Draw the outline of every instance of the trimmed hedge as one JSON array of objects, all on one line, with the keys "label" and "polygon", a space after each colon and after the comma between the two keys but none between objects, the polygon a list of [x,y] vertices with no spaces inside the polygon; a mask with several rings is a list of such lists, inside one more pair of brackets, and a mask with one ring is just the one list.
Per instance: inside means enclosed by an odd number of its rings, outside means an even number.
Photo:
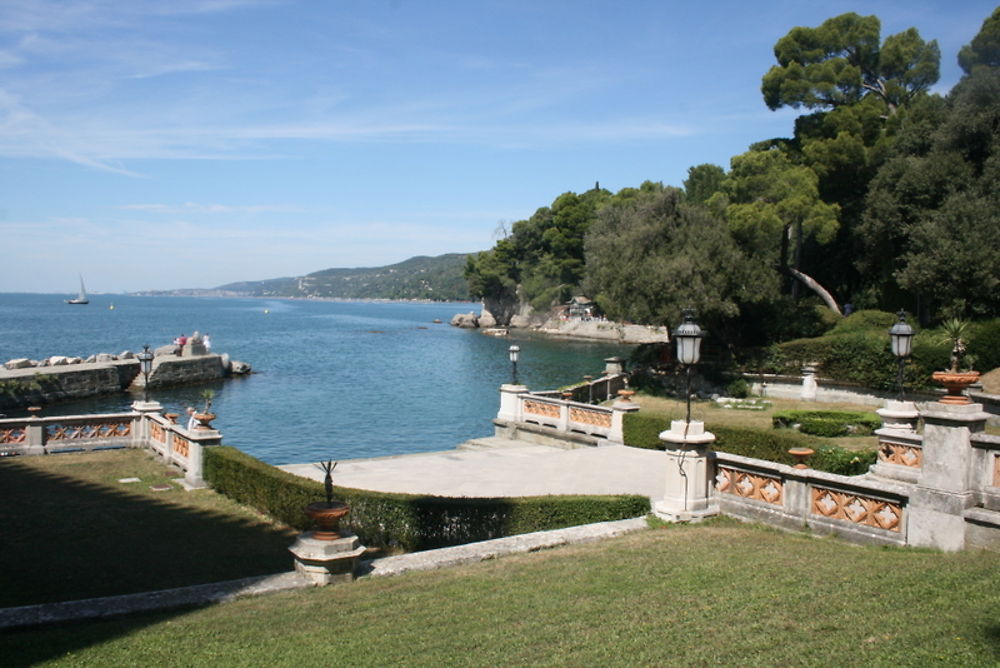
[{"label": "trimmed hedge", "polygon": [[[348,504],[352,509],[341,525],[357,534],[364,544],[374,547],[399,546],[409,551],[455,545],[512,535],[640,516],[650,512],[649,498],[635,495],[596,496],[558,496],[491,498],[458,498],[389,493],[334,487],[335,498]],[[323,484],[279,470],[231,446],[215,446],[204,449],[204,479],[217,491],[297,529],[306,530],[310,523],[303,510],[307,504],[325,499]]]},{"label": "trimmed hedge", "polygon": [[[825,444],[797,432],[780,432],[741,428],[714,426],[710,429],[717,438],[712,447],[719,451],[791,465],[797,462],[787,451],[793,447],[810,447],[816,452],[809,460],[809,464],[813,469],[842,475],[859,475],[867,472],[870,465],[875,463],[878,454],[875,450],[852,451],[835,445]],[[623,428],[625,445],[650,449],[664,449],[664,443],[657,437],[660,432],[669,428],[669,419],[640,413],[631,413],[624,416]]]},{"label": "trimmed hedge", "polygon": [[796,428],[801,433],[824,437],[857,436],[869,435],[881,426],[881,420],[877,414],[869,412],[859,411],[790,410],[775,412],[772,417],[772,423],[775,428]]}]

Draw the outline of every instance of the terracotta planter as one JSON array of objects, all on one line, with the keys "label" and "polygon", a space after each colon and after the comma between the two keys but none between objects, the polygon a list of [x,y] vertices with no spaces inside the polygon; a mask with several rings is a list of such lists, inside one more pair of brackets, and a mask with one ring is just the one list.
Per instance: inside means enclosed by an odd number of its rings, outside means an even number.
[{"label": "terracotta planter", "polygon": [[806,447],[795,447],[788,450],[787,452],[796,458],[797,462],[793,467],[797,469],[806,469],[810,467],[806,463],[806,459],[815,453],[813,449]]},{"label": "terracotta planter", "polygon": [[213,429],[210,422],[217,417],[216,414],[210,413],[195,413],[194,416],[195,420],[199,423],[194,429],[201,429],[208,430]]},{"label": "terracotta planter", "polygon": [[635,394],[635,391],[629,390],[618,390],[618,394],[621,398],[622,401],[629,402],[631,401],[631,397]]},{"label": "terracotta planter", "polygon": [[956,405],[971,404],[971,399],[964,394],[964,390],[971,385],[978,381],[981,372],[976,371],[962,372],[940,371],[932,374],[933,380],[946,388],[947,394],[939,400],[940,403]]},{"label": "terracotta planter", "polygon": [[305,509],[306,514],[312,519],[316,527],[313,533],[314,538],[320,540],[335,540],[341,537],[339,530],[340,520],[349,513],[349,506],[344,503],[335,501],[330,503],[324,502],[316,502],[308,505]]},{"label": "terracotta planter", "polygon": [[163,415],[168,419],[170,424],[177,424],[177,419],[180,415],[177,413],[167,413]]}]

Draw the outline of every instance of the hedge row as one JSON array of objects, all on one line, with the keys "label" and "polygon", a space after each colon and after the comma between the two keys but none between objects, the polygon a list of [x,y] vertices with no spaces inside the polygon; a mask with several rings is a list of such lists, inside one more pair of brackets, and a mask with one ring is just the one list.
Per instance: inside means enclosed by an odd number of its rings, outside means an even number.
[{"label": "hedge row", "polygon": [[[408,551],[462,544],[506,536],[640,516],[649,512],[649,501],[647,497],[628,495],[602,496],[553,496],[497,498],[458,498],[389,493],[334,487],[335,498],[347,503],[352,509],[341,525],[356,533],[364,544],[373,547],[399,546]],[[322,484],[282,471],[232,447],[218,446],[204,449],[204,478],[215,490],[297,529],[307,530],[309,522],[303,510],[307,504],[325,499]]]},{"label": "hedge row", "polygon": [[[859,475],[867,472],[870,465],[875,463],[878,454],[874,450],[850,451],[835,445],[825,444],[797,432],[780,432],[741,428],[714,426],[710,429],[716,437],[713,448],[719,451],[791,465],[798,461],[786,452],[793,447],[810,447],[816,452],[808,459],[812,469],[844,475]],[[670,427],[668,419],[641,413],[631,413],[624,416],[623,428],[625,444],[630,446],[651,449],[663,449],[664,445],[657,435]]]},{"label": "hedge row", "polygon": [[789,410],[775,412],[772,416],[772,423],[775,428],[795,428],[802,433],[823,437],[836,437],[854,435],[861,436],[870,434],[881,426],[881,419],[876,413],[860,411]]}]

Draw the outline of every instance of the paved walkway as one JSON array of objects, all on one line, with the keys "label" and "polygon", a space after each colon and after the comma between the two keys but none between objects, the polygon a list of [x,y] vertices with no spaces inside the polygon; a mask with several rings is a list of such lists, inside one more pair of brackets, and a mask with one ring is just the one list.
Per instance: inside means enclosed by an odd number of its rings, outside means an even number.
[{"label": "paved walkway", "polygon": [[[527,496],[557,494],[641,494],[657,501],[664,493],[666,458],[662,452],[615,445],[579,448],[570,450],[515,441],[488,438],[473,441],[454,450],[379,458],[340,461],[334,472],[334,483],[339,486],[380,491],[463,497]],[[281,465],[282,470],[321,481],[324,475],[316,463]]]}]

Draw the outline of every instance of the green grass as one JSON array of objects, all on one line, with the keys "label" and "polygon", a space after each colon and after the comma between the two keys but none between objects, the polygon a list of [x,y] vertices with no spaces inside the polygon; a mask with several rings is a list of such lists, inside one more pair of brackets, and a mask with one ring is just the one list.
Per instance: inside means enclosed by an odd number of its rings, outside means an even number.
[{"label": "green grass", "polygon": [[566,665],[572,666],[663,665],[996,665],[1000,652],[1000,554],[971,552],[948,554],[922,550],[861,547],[719,520],[707,524],[654,529],[607,541],[509,557],[473,565],[251,599],[184,612],[165,613],[0,635],[0,653],[7,665],[217,665],[222,666],[415,665],[419,666]]},{"label": "green grass", "polygon": [[[773,414],[780,411],[796,410],[864,411],[871,412],[872,406],[846,403],[821,403],[798,400],[767,398],[772,404],[771,409],[760,411],[750,411],[721,408],[711,401],[692,401],[692,419],[704,421],[707,430],[711,431],[712,425],[771,430]],[[632,399],[640,404],[643,412],[663,416],[669,419],[684,419],[687,405],[682,401],[645,395],[638,395]],[[823,442],[838,446],[850,450],[870,450],[878,447],[878,436],[847,436],[834,438],[822,438]]]},{"label": "green grass", "polygon": [[[185,491],[173,480],[178,474],[139,449],[0,459],[0,490],[4,490],[0,510],[0,607],[12,606],[154,590],[291,570],[293,560],[287,550],[295,533],[209,490]],[[139,476],[141,483],[122,484],[117,480]],[[170,483],[170,491],[152,491],[151,486]]]}]

